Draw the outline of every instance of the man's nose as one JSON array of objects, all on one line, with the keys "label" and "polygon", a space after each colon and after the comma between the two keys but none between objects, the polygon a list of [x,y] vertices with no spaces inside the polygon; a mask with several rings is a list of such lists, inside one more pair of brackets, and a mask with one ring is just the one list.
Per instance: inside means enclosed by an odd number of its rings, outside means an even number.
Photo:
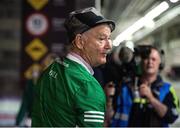
[{"label": "man's nose", "polygon": [[107,39],[106,43],[106,47],[107,49],[111,49],[112,47],[112,40],[111,39]]}]

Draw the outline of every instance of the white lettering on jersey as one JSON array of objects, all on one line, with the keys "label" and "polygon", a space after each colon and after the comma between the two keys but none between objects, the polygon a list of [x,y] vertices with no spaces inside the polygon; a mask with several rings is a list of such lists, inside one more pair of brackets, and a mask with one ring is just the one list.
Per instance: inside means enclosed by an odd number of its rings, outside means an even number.
[{"label": "white lettering on jersey", "polygon": [[56,74],[58,73],[52,70],[50,70],[49,73],[50,76],[56,79],[58,74]]}]

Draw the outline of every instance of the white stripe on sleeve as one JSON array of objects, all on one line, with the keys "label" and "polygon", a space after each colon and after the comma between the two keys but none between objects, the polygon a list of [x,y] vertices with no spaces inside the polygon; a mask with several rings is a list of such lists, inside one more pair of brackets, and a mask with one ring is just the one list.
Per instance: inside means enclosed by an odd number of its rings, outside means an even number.
[{"label": "white stripe on sleeve", "polygon": [[85,111],[84,114],[84,121],[87,122],[98,122],[103,123],[104,121],[104,112],[96,111]]},{"label": "white stripe on sleeve", "polygon": [[93,119],[84,119],[85,122],[98,122],[103,123],[104,121],[103,120]]},{"label": "white stripe on sleeve", "polygon": [[104,112],[96,111],[86,111],[83,113],[90,114],[97,114],[104,115]]}]

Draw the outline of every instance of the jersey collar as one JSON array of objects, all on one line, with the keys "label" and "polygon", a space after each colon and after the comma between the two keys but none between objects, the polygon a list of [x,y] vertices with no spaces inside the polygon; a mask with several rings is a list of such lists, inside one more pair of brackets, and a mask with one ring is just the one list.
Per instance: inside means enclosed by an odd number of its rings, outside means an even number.
[{"label": "jersey collar", "polygon": [[69,52],[71,53],[68,53],[67,58],[76,62],[83,66],[92,76],[94,73],[94,72],[92,68],[82,57],[77,54],[73,52]]}]

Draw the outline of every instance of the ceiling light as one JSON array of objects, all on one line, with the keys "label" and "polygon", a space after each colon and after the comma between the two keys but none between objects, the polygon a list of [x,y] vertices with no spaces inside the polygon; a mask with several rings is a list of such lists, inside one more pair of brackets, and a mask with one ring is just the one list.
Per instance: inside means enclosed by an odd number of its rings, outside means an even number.
[{"label": "ceiling light", "polygon": [[115,46],[118,46],[120,43],[127,39],[127,37],[131,36],[134,33],[146,25],[146,22],[147,24],[150,20],[151,21],[162,13],[169,8],[169,4],[168,3],[164,1],[154,8],[143,17],[141,18],[137,21],[131,26],[117,36],[113,42],[114,47]]},{"label": "ceiling light", "polygon": [[155,24],[156,23],[152,20],[150,20],[146,22],[144,26],[147,28],[154,28]]},{"label": "ceiling light", "polygon": [[179,1],[180,0],[170,0],[170,2],[175,3]]},{"label": "ceiling light", "polygon": [[158,16],[163,12],[169,8],[169,4],[165,1],[161,3],[149,12],[145,15],[145,18],[152,19],[156,18]]},{"label": "ceiling light", "polygon": [[118,45],[125,40],[128,40],[129,36],[130,38],[132,34],[144,26],[144,20],[146,19],[142,18],[140,19],[134,23],[134,24],[124,31],[117,36],[113,42],[114,47],[115,46],[119,46]]},{"label": "ceiling light", "polygon": [[144,37],[150,34],[154,31],[158,29],[159,29],[166,24],[167,24],[172,21],[176,19],[180,14],[180,5],[178,6],[177,6],[173,8],[167,12],[166,12],[164,16],[163,16],[158,20],[155,22],[155,26],[154,27],[149,29],[145,29],[141,31],[140,31],[134,35],[133,40],[134,42],[138,42],[137,41],[142,39]]}]

